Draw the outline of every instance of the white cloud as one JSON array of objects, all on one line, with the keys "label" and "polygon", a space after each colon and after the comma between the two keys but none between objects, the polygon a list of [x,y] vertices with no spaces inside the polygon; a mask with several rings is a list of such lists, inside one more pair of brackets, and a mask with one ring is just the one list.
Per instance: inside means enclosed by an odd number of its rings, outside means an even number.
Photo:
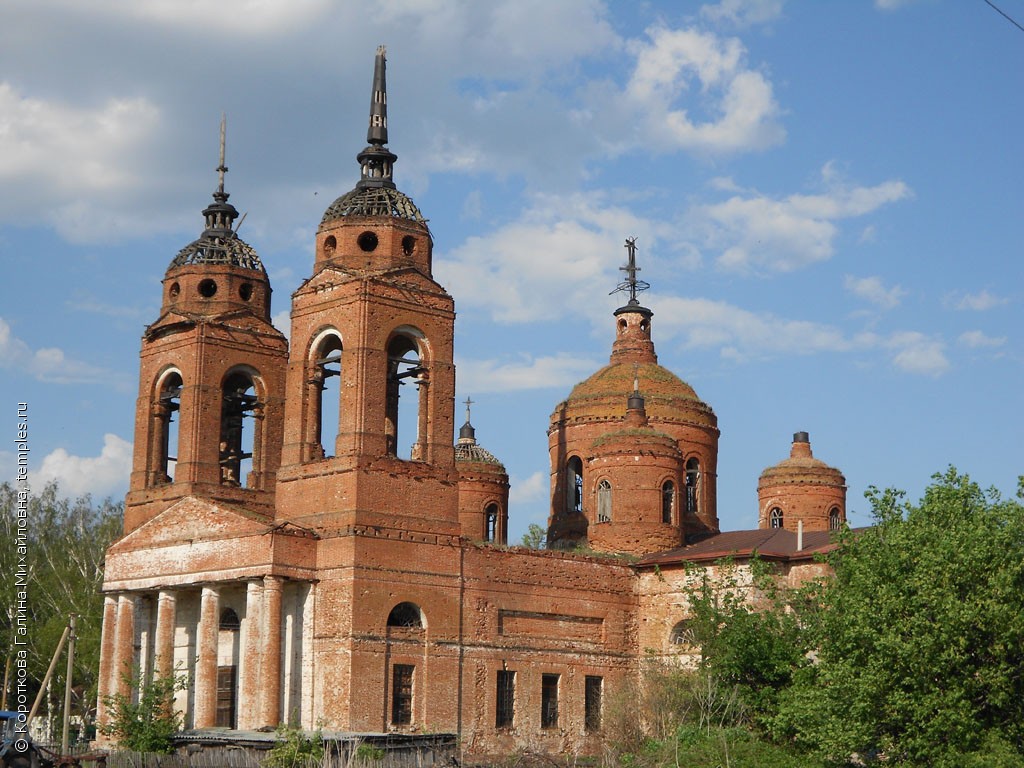
[{"label": "white cloud", "polygon": [[992,348],[1004,345],[1007,341],[1007,337],[991,337],[979,330],[965,332],[958,337],[958,342],[962,345],[971,348]]},{"label": "white cloud", "polygon": [[883,345],[893,353],[892,362],[898,368],[907,372],[935,376],[945,373],[951,365],[945,354],[945,344],[939,339],[929,337],[919,332],[906,331],[895,333],[883,342]]},{"label": "white cloud", "polygon": [[778,19],[782,14],[783,0],[721,0],[717,4],[701,6],[700,13],[702,17],[712,22],[728,21],[739,26],[746,26],[766,23]]},{"label": "white cloud", "polygon": [[271,321],[275,328],[285,335],[286,338],[290,338],[291,326],[291,313],[290,309],[286,309],[272,315]]},{"label": "white cloud", "polygon": [[545,499],[550,490],[550,475],[545,471],[536,471],[524,479],[510,478],[509,500],[510,506],[534,502]]},{"label": "white cloud", "polygon": [[457,364],[458,383],[461,390],[477,392],[502,392],[571,386],[590,374],[599,366],[593,360],[573,357],[568,355],[524,357],[520,360],[508,362],[497,360],[460,360]]},{"label": "white cloud", "polygon": [[104,437],[104,444],[99,457],[84,457],[72,455],[63,448],[56,449],[44,458],[40,468],[29,475],[34,485],[41,485],[55,480],[62,493],[72,496],[82,495],[87,493],[102,497],[122,492],[126,488],[132,464],[132,444],[113,434],[107,433]]},{"label": "white cloud", "polygon": [[[628,114],[635,115],[641,123],[636,139],[645,145],[705,152],[730,152],[762,149],[781,143],[786,133],[778,121],[779,112],[770,83],[763,74],[747,67],[744,62],[746,51],[739,39],[722,37],[695,29],[673,29],[655,27],[648,30],[649,42],[633,41],[630,46],[637,56],[636,66],[623,95]],[[684,93],[686,106],[680,105]]]},{"label": "white cloud", "polygon": [[129,228],[153,228],[150,221],[136,221],[108,204],[147,182],[141,170],[149,166],[144,158],[152,148],[150,140],[160,124],[161,114],[155,106],[143,98],[124,99],[110,98],[103,103],[90,107],[23,96],[9,83],[0,81],[0,185],[19,192],[5,204],[4,217],[36,217],[42,213],[63,235],[76,240],[88,240],[100,232]]},{"label": "white cloud", "polygon": [[14,336],[8,323],[0,316],[0,367],[25,372],[40,381],[63,384],[80,383],[111,383],[120,388],[125,384],[123,377],[96,366],[67,357],[61,349],[52,347],[33,350],[22,340]]},{"label": "white cloud", "polygon": [[829,187],[824,193],[812,195],[793,194],[779,199],[754,193],[737,194],[723,202],[696,206],[691,212],[692,226],[703,235],[704,247],[720,252],[716,262],[725,270],[743,272],[755,270],[786,272],[829,259],[833,253],[838,221],[868,214],[886,204],[904,199],[912,193],[903,181],[891,180],[872,187],[851,187],[835,179],[829,164],[822,168],[822,180]]},{"label": "white cloud", "polygon": [[1010,301],[1006,298],[992,294],[983,288],[981,291],[973,294],[966,294],[958,300],[953,300],[953,306],[959,310],[986,311],[1006,304]]},{"label": "white cloud", "polygon": [[859,278],[849,275],[844,275],[844,288],[856,296],[885,309],[891,309],[899,305],[902,298],[907,292],[898,285],[888,288],[883,283],[880,277],[874,276]]}]

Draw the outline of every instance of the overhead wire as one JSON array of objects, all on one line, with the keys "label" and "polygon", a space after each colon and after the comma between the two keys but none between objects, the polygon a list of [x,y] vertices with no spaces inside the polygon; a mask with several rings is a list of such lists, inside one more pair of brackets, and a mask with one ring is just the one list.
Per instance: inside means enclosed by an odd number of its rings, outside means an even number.
[{"label": "overhead wire", "polygon": [[994,4],[991,0],[984,0],[985,3],[1000,14],[1016,27],[1022,31],[1024,31],[1024,26],[1023,26]]}]

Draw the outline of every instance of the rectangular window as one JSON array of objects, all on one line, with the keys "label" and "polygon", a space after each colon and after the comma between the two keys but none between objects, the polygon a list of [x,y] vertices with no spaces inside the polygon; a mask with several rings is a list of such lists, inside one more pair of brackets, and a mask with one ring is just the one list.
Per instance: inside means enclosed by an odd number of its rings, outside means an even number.
[{"label": "rectangular window", "polygon": [[392,725],[403,725],[412,723],[413,683],[414,665],[395,664],[393,668],[392,715]]},{"label": "rectangular window", "polygon": [[586,676],[585,681],[585,728],[587,732],[599,731],[601,727],[603,680],[600,676]]},{"label": "rectangular window", "polygon": [[556,728],[558,725],[558,689],[560,676],[557,674],[542,674],[542,694],[541,703],[542,707],[541,718],[541,724],[542,728]]},{"label": "rectangular window", "polygon": [[496,708],[496,728],[511,728],[514,724],[514,703],[515,681],[515,671],[498,670],[497,675]]}]

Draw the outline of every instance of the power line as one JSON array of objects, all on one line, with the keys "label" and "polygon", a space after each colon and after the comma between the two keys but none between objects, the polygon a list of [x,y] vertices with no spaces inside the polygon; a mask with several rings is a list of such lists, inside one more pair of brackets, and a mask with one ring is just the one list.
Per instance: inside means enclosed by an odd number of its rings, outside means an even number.
[{"label": "power line", "polygon": [[984,0],[984,2],[1000,14],[1009,21],[1015,26],[1022,31],[1024,31],[1024,26],[1023,26],[999,8],[993,3],[989,0]]}]

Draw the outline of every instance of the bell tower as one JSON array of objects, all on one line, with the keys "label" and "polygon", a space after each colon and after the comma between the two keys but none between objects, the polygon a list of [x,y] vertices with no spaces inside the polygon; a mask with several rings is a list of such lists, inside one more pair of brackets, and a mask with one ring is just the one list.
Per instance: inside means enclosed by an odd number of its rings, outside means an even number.
[{"label": "bell tower", "polygon": [[160,316],[144,332],[140,356],[140,388],[137,402],[133,468],[125,510],[125,532],[129,532],[184,496],[197,496],[241,505],[271,517],[283,426],[284,375],[287,358],[287,340],[270,322],[271,287],[264,266],[253,248],[239,238],[234,225],[238,215],[225,190],[225,120],[221,122],[218,185],[211,204],[203,211],[206,226],[200,237],[180,251],[166,270]]},{"label": "bell tower", "polygon": [[397,157],[388,147],[385,48],[378,48],[375,59],[366,147],[357,156],[361,175],[354,189],[335,200],[325,211],[317,233],[313,273],[294,294],[282,471],[278,483],[278,514],[306,525],[369,525],[455,535],[459,532],[457,479],[453,447],[455,374],[453,361],[454,301],[432,277],[432,238],[425,218],[410,198],[397,189],[392,176]]}]

